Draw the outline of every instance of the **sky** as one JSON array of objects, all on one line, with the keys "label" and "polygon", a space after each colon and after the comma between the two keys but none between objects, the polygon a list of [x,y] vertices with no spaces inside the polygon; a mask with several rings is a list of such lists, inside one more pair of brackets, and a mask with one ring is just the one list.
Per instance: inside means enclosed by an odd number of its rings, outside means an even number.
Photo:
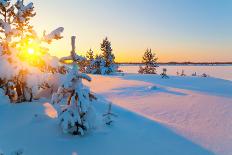
[{"label": "sky", "polygon": [[37,31],[42,34],[45,29],[48,32],[60,26],[64,27],[63,39],[56,41],[50,45],[51,54],[59,57],[67,55],[71,49],[70,38],[73,34],[77,36],[77,52],[83,56],[88,49],[92,48],[95,53],[100,53],[100,44],[107,35],[112,44],[113,51],[116,57],[116,62],[140,62],[143,54],[147,48],[151,48],[156,54],[160,62],[178,61],[179,62],[188,61],[199,62],[206,61],[210,62],[215,61],[232,61],[232,0],[35,0],[33,1],[37,15],[32,19],[32,23]]}]

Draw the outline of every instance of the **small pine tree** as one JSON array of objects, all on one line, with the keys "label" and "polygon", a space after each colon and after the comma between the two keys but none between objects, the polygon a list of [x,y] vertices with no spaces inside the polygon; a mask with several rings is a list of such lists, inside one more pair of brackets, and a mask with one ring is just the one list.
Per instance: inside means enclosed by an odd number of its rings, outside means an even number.
[{"label": "small pine tree", "polygon": [[197,73],[195,72],[191,75],[193,76],[197,76]]},{"label": "small pine tree", "polygon": [[140,66],[140,68],[138,72],[141,74],[156,74],[156,68],[158,67],[157,62],[158,58],[155,55],[155,53],[152,53],[151,49],[147,49],[145,53],[144,54],[142,63],[146,64],[145,65],[145,67]]},{"label": "small pine tree", "polygon": [[92,61],[94,58],[94,53],[92,49],[89,49],[89,51],[87,51],[86,56],[87,60]]},{"label": "small pine tree", "polygon": [[102,71],[102,74],[107,74],[113,73],[117,71],[117,65],[115,63],[115,57],[113,53],[112,52],[111,43],[108,39],[107,37],[106,37],[101,44],[101,51],[103,52],[102,55],[102,56],[105,61],[105,66],[104,64],[105,70],[104,68],[104,73]]},{"label": "small pine tree", "polygon": [[91,78],[87,75],[79,72],[79,68],[77,62],[84,58],[80,56],[78,56],[75,52],[75,38],[73,35],[72,40],[72,49],[71,54],[70,56],[61,58],[62,63],[65,60],[71,60],[72,62],[72,69],[65,76],[62,86],[58,89],[57,93],[54,94],[52,98],[52,102],[53,104],[57,104],[63,100],[67,95],[68,97],[65,108],[61,109],[59,114],[60,124],[62,128],[64,133],[69,133],[75,135],[83,135],[85,130],[86,131],[94,126],[95,113],[94,110],[91,104],[92,100],[94,100],[97,98],[90,92],[89,88],[85,87],[82,82],[82,79],[84,79],[91,82]]},{"label": "small pine tree", "polygon": [[183,69],[180,75],[181,76],[186,76],[185,71]]},{"label": "small pine tree", "polygon": [[106,65],[106,63],[102,55],[97,55],[95,56],[94,65],[94,69],[92,73],[95,74],[105,74],[106,72],[105,63]]},{"label": "small pine tree", "polygon": [[161,76],[162,78],[166,78],[166,79],[170,77],[167,75],[167,69],[165,68],[163,68],[163,73],[162,71]]},{"label": "small pine tree", "polygon": [[203,77],[208,77],[210,76],[205,73],[204,73],[200,76]]},{"label": "small pine tree", "polygon": [[105,66],[105,61],[103,57],[101,56],[103,55],[96,55],[94,59],[91,61],[90,62],[90,63],[87,67],[86,72],[92,74],[105,74],[107,69]]},{"label": "small pine tree", "polygon": [[87,60],[87,64],[85,72],[88,73],[92,73],[92,72],[94,69],[94,53],[92,49],[91,48],[88,52],[87,50],[86,56]]},{"label": "small pine tree", "polygon": [[117,117],[117,115],[113,113],[112,112],[112,103],[109,103],[107,111],[104,115],[103,113],[104,120],[106,125],[111,125],[113,122],[112,116]]}]

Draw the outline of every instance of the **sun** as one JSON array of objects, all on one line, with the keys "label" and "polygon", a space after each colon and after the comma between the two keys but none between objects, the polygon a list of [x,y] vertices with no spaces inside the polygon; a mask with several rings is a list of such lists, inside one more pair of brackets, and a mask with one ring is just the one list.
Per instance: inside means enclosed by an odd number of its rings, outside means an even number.
[{"label": "sun", "polygon": [[28,54],[32,54],[31,55],[35,53],[34,49],[30,48],[27,50]]}]

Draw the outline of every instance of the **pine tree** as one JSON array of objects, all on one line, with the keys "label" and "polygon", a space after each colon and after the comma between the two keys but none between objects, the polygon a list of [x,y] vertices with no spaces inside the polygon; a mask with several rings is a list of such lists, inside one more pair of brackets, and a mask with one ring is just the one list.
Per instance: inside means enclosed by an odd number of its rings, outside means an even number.
[{"label": "pine tree", "polygon": [[106,72],[103,73],[102,71],[102,74],[107,74],[113,73],[117,71],[117,65],[115,63],[115,57],[113,53],[112,52],[111,43],[108,39],[107,37],[106,37],[101,44],[101,51],[103,52],[102,55],[102,56],[105,61],[105,66],[103,67],[105,67],[104,71]]},{"label": "pine tree", "polygon": [[208,77],[210,76],[205,73],[204,73],[200,76],[203,77]]},{"label": "pine tree", "polygon": [[0,2],[0,15],[1,15],[4,22],[7,23],[11,23],[9,24],[13,23],[15,13],[14,12],[14,5],[11,5],[11,4],[10,0],[3,0],[1,1]]},{"label": "pine tree", "polygon": [[62,63],[66,60],[71,60],[72,62],[72,69],[64,76],[66,77],[63,82],[62,85],[58,90],[58,92],[54,94],[52,98],[52,102],[53,104],[57,104],[61,102],[65,99],[66,96],[68,96],[65,108],[61,110],[60,115],[59,113],[60,124],[63,130],[63,132],[68,133],[75,135],[83,135],[88,129],[92,128],[94,124],[95,114],[93,108],[91,104],[92,100],[94,100],[97,98],[90,92],[89,88],[85,87],[82,83],[82,79],[84,79],[90,82],[91,78],[87,75],[79,72],[78,61],[79,61],[84,58],[80,56],[78,56],[75,52],[75,37],[72,37],[72,49],[71,54],[70,56],[61,58]]},{"label": "pine tree", "polygon": [[16,7],[17,11],[14,18],[14,25],[15,25],[17,30],[19,31],[21,35],[21,39],[26,39],[26,35],[32,36],[33,26],[30,25],[30,20],[37,14],[34,11],[34,7],[32,2],[31,2],[26,5],[24,4],[24,0],[17,0],[17,1],[15,5],[15,9]]},{"label": "pine tree", "polygon": [[167,69],[165,68],[163,68],[163,73],[162,71],[161,76],[162,78],[166,78],[166,79],[170,77],[167,75]]},{"label": "pine tree", "polygon": [[193,75],[191,76],[197,76],[197,73],[195,72],[191,74]]},{"label": "pine tree", "polygon": [[[30,24],[30,20],[35,16],[33,3],[29,3],[25,5],[23,0],[17,0],[15,4],[8,0],[0,0],[0,15],[3,17],[0,20],[0,31],[1,35],[0,48],[0,84],[5,91],[7,96],[13,99],[10,101],[15,102],[15,97],[17,96],[16,102],[31,101],[33,97],[33,93],[39,89],[40,85],[42,85],[46,79],[41,80],[44,76],[41,75],[44,74],[58,72],[59,67],[57,58],[53,57],[48,54],[48,49],[42,46],[44,42],[48,43],[55,39],[59,39],[62,37],[60,35],[63,30],[62,27],[55,30],[48,34],[43,36],[42,39],[36,33],[33,28]],[[11,89],[15,90],[17,94],[12,98],[12,95],[9,90]],[[32,52],[37,52],[32,55],[28,54],[28,50],[31,50],[30,47],[34,48]],[[37,77],[36,81],[32,82],[32,81],[36,75]],[[8,72],[4,72],[7,66]]]},{"label": "pine tree", "polygon": [[92,49],[89,49],[89,51],[87,51],[86,58],[87,56],[87,60],[92,61],[94,58],[94,53]]},{"label": "pine tree", "polygon": [[156,68],[158,67],[157,62],[158,58],[156,57],[155,53],[152,53],[151,49],[147,49],[145,53],[144,54],[142,63],[144,63],[145,67],[141,67],[140,65],[140,68],[138,72],[141,74],[156,74]]},{"label": "pine tree", "polygon": [[92,73],[94,69],[94,53],[92,49],[91,48],[88,52],[87,50],[86,56],[87,60],[86,73]]},{"label": "pine tree", "polygon": [[183,69],[180,76],[186,76],[185,71]]},{"label": "pine tree", "polygon": [[104,120],[106,125],[110,125],[114,122],[113,121],[112,117],[117,117],[117,115],[113,113],[112,112],[112,104],[111,101],[108,105],[108,108],[106,113],[104,115],[103,113]]}]

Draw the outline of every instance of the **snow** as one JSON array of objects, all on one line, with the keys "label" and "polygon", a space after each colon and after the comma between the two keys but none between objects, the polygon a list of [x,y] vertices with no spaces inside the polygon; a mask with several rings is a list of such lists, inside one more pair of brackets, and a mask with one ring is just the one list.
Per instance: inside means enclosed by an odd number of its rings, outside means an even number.
[{"label": "snow", "polygon": [[[177,70],[180,74],[183,69],[185,72],[185,74],[189,75],[189,76],[196,72],[198,74],[196,75],[201,75],[204,73],[205,73],[211,76],[228,80],[232,80],[232,76],[231,72],[232,68],[232,65],[216,65],[212,66],[198,65],[161,65],[157,68],[157,72],[160,73],[161,73],[163,68],[166,68],[167,70],[167,74],[170,75],[176,75]],[[119,65],[119,70],[121,70],[126,73],[138,73],[139,67],[139,65]]]},{"label": "snow", "polygon": [[56,109],[49,103],[44,103],[43,105],[45,108],[45,114],[51,118],[56,118],[58,115]]},{"label": "snow", "polygon": [[[0,145],[3,152],[7,153],[20,149],[24,150],[25,154],[36,155],[45,155],[54,154],[58,155],[71,154],[89,155],[96,154],[106,155],[110,154],[114,155],[123,154],[156,154],[158,153],[166,155],[171,154],[185,154],[194,155],[199,154],[206,155],[211,153],[208,151],[177,135],[165,127],[159,124],[130,112],[117,107],[113,107],[114,112],[118,114],[119,116],[114,124],[110,127],[104,126],[100,124],[94,131],[83,137],[66,135],[67,134],[62,134],[55,120],[45,114],[46,108],[41,103],[35,102],[32,105],[27,103],[18,105],[7,105],[0,108],[0,122],[5,122],[0,124]],[[105,104],[103,101],[100,105],[96,105],[101,112],[105,111]],[[6,117],[8,121],[4,121]],[[15,120],[21,120],[16,122]]]},{"label": "snow", "polygon": [[[6,97],[1,93],[0,110],[0,150],[6,154],[8,154],[16,150],[23,150],[25,154],[36,155],[48,155],[53,154],[60,155],[67,154],[90,155],[94,154],[107,155],[129,155],[127,154],[139,155],[143,154],[150,155],[158,154],[167,155],[209,155],[213,154],[224,155],[230,155],[232,151],[232,139],[231,135],[232,131],[232,81],[209,77],[206,78],[189,76],[183,77],[172,76],[168,79],[163,79],[158,75],[151,75],[127,74],[123,76],[112,76],[90,75],[92,80],[89,84],[86,80],[85,85],[90,86],[90,89],[97,94],[98,101],[93,103],[94,109],[96,109],[97,116],[96,127],[83,136],[73,136],[62,133],[61,128],[59,127],[56,108],[52,105],[48,99],[41,99],[32,103],[13,104],[9,104]],[[113,118],[113,122],[111,126],[106,126],[103,122],[103,115],[107,112],[109,102],[112,102],[112,113],[118,116]]]},{"label": "snow", "polygon": [[[125,76],[119,77],[114,77],[94,76],[91,85],[91,89],[95,92],[97,92],[120,107],[127,109],[154,121],[154,122],[158,122],[167,127],[177,134],[182,136],[208,150],[216,154],[225,155],[230,155],[232,151],[232,137],[230,136],[232,131],[232,120],[231,122],[232,114],[232,82],[225,80],[212,78],[190,77],[175,77],[171,76],[170,79],[163,79],[159,76],[153,75],[148,75],[126,74]],[[106,83],[99,88],[99,83]]]},{"label": "snow", "polygon": [[3,31],[7,34],[9,34],[11,30],[11,27],[8,23],[4,22],[1,18],[0,21],[0,26],[5,30]]},{"label": "snow", "polygon": [[52,43],[50,42],[54,39],[61,39],[62,38],[61,34],[64,30],[64,28],[62,27],[58,27],[58,28],[49,33],[50,34],[44,35],[43,39],[45,39],[43,40],[49,43]]}]

